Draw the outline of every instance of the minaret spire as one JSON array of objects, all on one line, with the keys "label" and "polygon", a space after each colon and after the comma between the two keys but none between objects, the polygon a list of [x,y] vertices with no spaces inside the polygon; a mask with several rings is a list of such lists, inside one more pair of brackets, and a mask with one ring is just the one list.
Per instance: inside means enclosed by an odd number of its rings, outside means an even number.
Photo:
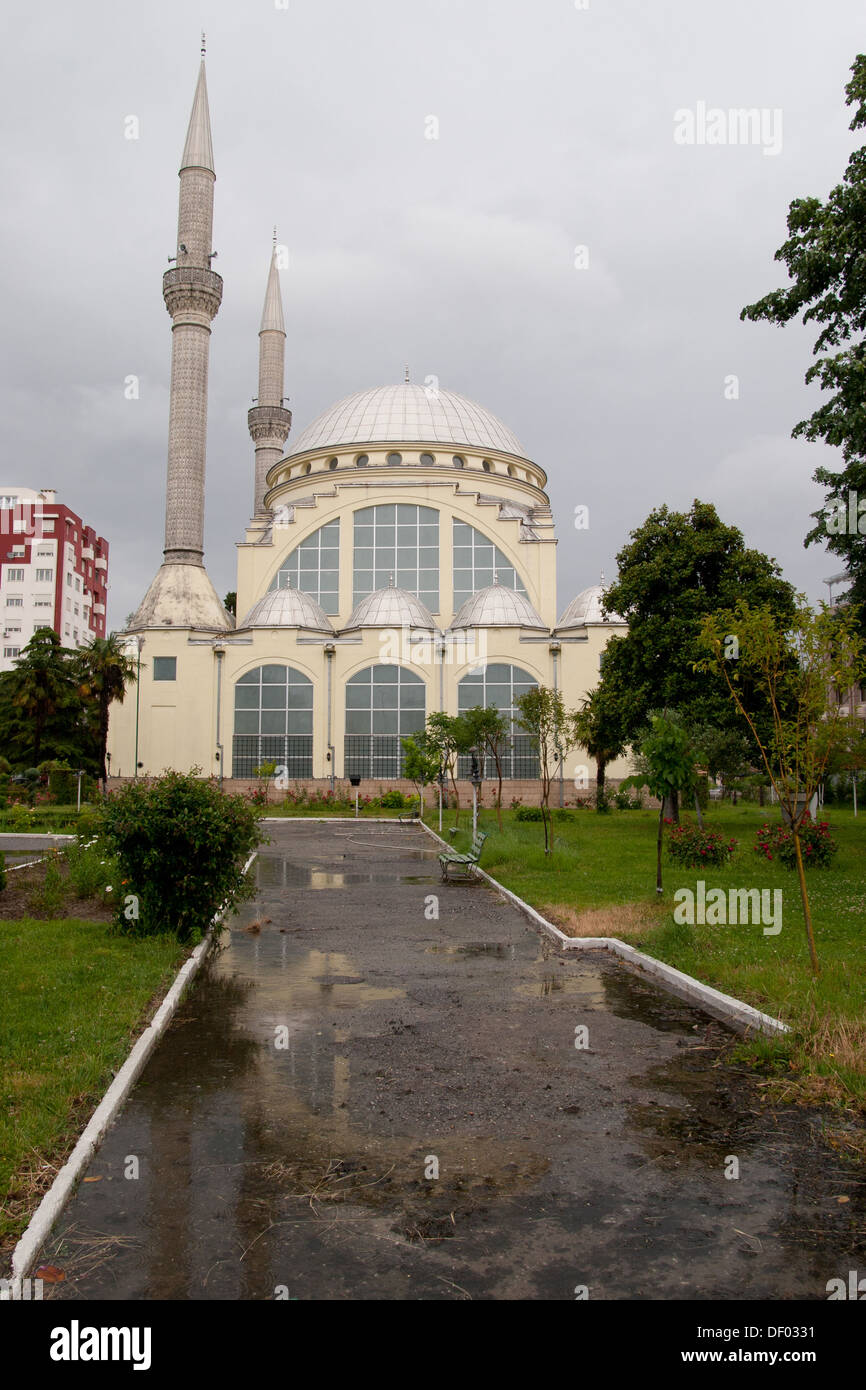
[{"label": "minaret spire", "polygon": [[273,245],[259,335],[259,388],[257,402],[248,413],[248,427],[255,446],[254,516],[261,517],[268,513],[264,505],[267,472],[283,455],[283,448],[291,426],[291,411],[283,407],[284,365],[286,335],[281,295],[275,226],[273,237]]},{"label": "minaret spire", "polygon": [[220,307],[223,279],[211,269],[213,205],[215,176],[202,35],[202,58],[179,172],[180,188],[176,255],[168,259],[175,264],[163,276],[163,297],[172,321],[172,352],[164,562],[134,618],[133,628],[154,626],[197,627],[224,630],[232,623],[219,601],[203,566],[204,504],[210,326]]}]

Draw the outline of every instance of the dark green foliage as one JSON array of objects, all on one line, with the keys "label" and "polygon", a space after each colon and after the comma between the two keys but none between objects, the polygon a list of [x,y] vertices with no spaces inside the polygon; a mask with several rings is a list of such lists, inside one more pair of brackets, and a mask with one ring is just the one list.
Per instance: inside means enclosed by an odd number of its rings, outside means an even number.
[{"label": "dark green foliage", "polygon": [[524,806],[520,805],[515,812],[515,820],[519,822],[541,822],[543,819],[543,814],[540,806]]},{"label": "dark green foliage", "polygon": [[[119,928],[136,936],[170,932],[183,942],[199,939],[220,907],[230,909],[253,891],[252,879],[243,874],[244,864],[261,839],[256,811],[243,796],[224,795],[215,784],[193,775],[170,772],[159,778],[136,781],[107,796],[96,817],[98,831],[118,863],[121,879],[114,887],[116,895],[116,920]],[[138,903],[126,902],[132,896]]]},{"label": "dark green foliage", "polygon": [[[851,154],[841,182],[832,189],[824,203],[814,196],[795,199],[789,206],[787,224],[789,239],[775,252],[775,260],[784,263],[791,283],[743,309],[740,318],[784,325],[796,319],[821,325],[813,350],[815,360],[805,373],[806,383],[816,382],[827,395],[822,405],[793,428],[792,436],[821,441],[841,449],[844,466],[838,470],[818,466],[813,477],[827,489],[824,508],[812,514],[816,522],[805,543],[822,543],[843,559],[853,580],[848,596],[861,610],[861,629],[866,635],[866,518],[858,514],[858,503],[866,499],[866,235],[866,147],[861,146]],[[859,54],[852,66],[852,77],[845,89],[847,105],[854,109],[850,130],[866,127],[866,55]],[[849,496],[856,493],[853,528],[848,523]]]},{"label": "dark green foliage", "polygon": [[[628,635],[612,638],[605,651],[600,687],[610,725],[631,743],[638,739],[652,709],[676,710],[691,723],[741,733],[738,715],[725,691],[694,666],[705,656],[699,640],[704,615],[733,605],[742,596],[784,617],[794,614],[794,594],[775,562],[760,552],[746,548],[741,531],[722,522],[713,505],[695,500],[689,513],[676,513],[663,506],[652,513],[617,556],[619,578],[605,594],[605,604],[629,621]],[[745,698],[762,718],[764,703],[743,679]]]}]

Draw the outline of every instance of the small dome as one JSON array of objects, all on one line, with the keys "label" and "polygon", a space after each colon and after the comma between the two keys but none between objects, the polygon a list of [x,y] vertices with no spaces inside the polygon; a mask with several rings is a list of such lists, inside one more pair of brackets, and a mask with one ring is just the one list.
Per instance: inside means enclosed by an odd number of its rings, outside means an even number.
[{"label": "small dome", "polygon": [[601,583],[587,588],[577,595],[566,608],[557,625],[557,630],[597,624],[616,624],[625,625],[625,620],[619,615],[613,612],[603,613],[602,602],[605,589]]},{"label": "small dome", "polygon": [[290,457],[311,450],[391,441],[446,445],[450,454],[453,444],[493,450],[526,457],[521,443],[509,428],[486,408],[454,392],[439,389],[434,393],[419,385],[403,383],[360,391],[338,401],[319,416],[300,434],[288,452]]},{"label": "small dome", "polygon": [[476,627],[521,627],[548,630],[528,599],[517,591],[496,582],[476,592],[462,605],[452,624],[453,629]]},{"label": "small dome", "polygon": [[430,630],[435,629],[435,622],[428,609],[414,594],[391,585],[377,590],[360,600],[356,605],[344,630],[348,631],[368,627],[378,628],[409,627]]},{"label": "small dome", "polygon": [[334,631],[332,624],[316,600],[312,596],[294,588],[271,589],[254,604],[239,627],[273,627],[300,628],[330,634]]}]

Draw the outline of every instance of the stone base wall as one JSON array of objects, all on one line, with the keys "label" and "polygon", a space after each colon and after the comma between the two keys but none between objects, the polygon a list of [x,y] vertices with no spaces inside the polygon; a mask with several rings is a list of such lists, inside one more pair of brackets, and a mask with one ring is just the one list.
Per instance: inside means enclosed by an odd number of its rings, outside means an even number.
[{"label": "stone base wall", "polygon": [[[510,808],[512,800],[516,799],[526,806],[538,806],[541,800],[541,782],[537,779],[502,781],[502,804],[504,809]],[[360,797],[375,797],[393,789],[399,790],[409,797],[417,797],[415,785],[406,779],[362,779],[358,789]],[[563,804],[573,807],[578,800],[595,802],[595,784],[592,780],[588,788],[577,791],[569,778],[562,783]],[[323,796],[330,788],[329,778],[289,781],[289,790],[296,792],[302,789]],[[226,793],[247,794],[258,787],[257,778],[241,779],[225,778],[222,785]],[[495,807],[498,783],[486,779],[481,786],[481,805],[488,808]],[[458,779],[457,786],[461,807],[472,805],[472,786],[470,782]],[[334,784],[335,795],[353,798],[355,790],[346,779],[336,778]],[[271,783],[268,787],[268,802],[277,804],[285,798],[286,790],[277,788]],[[425,807],[438,805],[438,786],[425,787]],[[560,790],[558,780],[551,785],[549,802],[552,809],[560,806]],[[119,788],[132,779],[111,777],[108,784],[110,791]],[[617,780],[608,778],[605,785],[613,791],[618,784]],[[453,786],[449,783],[447,789],[449,797],[453,796]]]}]

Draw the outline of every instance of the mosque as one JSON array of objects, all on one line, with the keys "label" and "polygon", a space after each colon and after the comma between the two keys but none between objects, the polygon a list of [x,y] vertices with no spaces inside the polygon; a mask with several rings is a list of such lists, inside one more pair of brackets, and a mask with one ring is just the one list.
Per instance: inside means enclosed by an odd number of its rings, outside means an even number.
[{"label": "mosque", "polygon": [[[124,703],[112,707],[109,746],[111,775],[126,778],[172,768],[249,783],[259,765],[275,762],[292,781],[399,785],[403,738],[423,728],[427,714],[493,704],[513,719],[516,697],[536,684],[559,688],[572,708],[596,685],[604,645],[625,624],[602,609],[602,585],[588,587],[556,614],[556,538],[544,471],[504,423],[481,405],[450,390],[404,382],[363,390],[341,399],[303,429],[286,451],[293,416],[284,398],[285,332],[276,246],[271,261],[259,334],[259,393],[247,419],[254,447],[252,514],[238,548],[236,616],[227,613],[207,574],[203,552],[209,341],[222,296],[222,279],[212,268],[212,226],[215,173],[203,55],[181,163],[177,251],[162,283],[165,302],[173,323],[164,559],[123,636],[140,672]],[[539,770],[526,736],[514,726],[503,773],[530,795]],[[567,780],[585,755],[578,748],[565,759]],[[623,763],[610,766],[612,778],[627,774]]]}]

